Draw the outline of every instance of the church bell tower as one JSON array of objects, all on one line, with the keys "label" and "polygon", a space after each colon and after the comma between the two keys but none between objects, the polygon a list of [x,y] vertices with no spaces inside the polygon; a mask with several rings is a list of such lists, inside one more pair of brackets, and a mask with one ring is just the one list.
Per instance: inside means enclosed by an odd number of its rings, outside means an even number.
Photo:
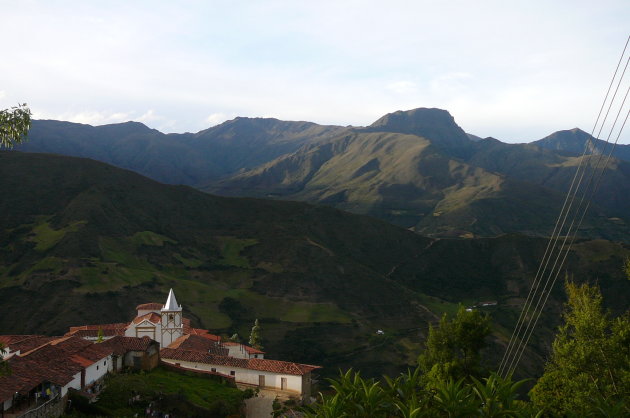
[{"label": "church bell tower", "polygon": [[183,326],[182,307],[178,305],[172,288],[171,288],[166,302],[161,311],[161,339],[160,344],[161,348],[167,347],[175,340],[183,335]]}]

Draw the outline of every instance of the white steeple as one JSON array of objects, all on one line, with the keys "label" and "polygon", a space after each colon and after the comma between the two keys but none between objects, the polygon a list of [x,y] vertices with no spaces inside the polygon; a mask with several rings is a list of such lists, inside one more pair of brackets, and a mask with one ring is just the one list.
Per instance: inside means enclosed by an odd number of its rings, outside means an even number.
[{"label": "white steeple", "polygon": [[163,308],[162,307],[162,311],[182,311],[182,306],[178,305],[172,288],[171,288],[166,302]]}]

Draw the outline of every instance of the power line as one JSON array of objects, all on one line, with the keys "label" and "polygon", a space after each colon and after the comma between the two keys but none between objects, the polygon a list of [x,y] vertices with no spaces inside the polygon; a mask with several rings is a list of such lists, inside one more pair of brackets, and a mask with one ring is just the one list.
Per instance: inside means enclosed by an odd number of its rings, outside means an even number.
[{"label": "power line", "polygon": [[[564,256],[558,265],[559,260],[568,238],[571,234],[582,205],[585,200],[602,157],[605,152],[601,154],[599,159],[589,178],[588,185],[583,191],[581,200],[576,209],[549,274],[541,292],[537,297],[538,290],[562,235],[562,232],[570,213],[589,165],[586,154],[589,149],[596,149],[596,146],[591,147],[591,138],[596,130],[627,49],[630,39],[629,35],[601,106],[592,131],[588,138],[579,164],[571,183],[544,254],[523,307],[520,314],[499,367],[499,374],[509,375],[517,365],[532,334],[536,323],[548,298],[550,291],[558,276],[575,237],[571,241]],[[609,105],[597,135],[599,136],[605,124],[628,66],[627,61]],[[597,178],[596,187],[591,194],[592,196],[598,187],[605,167],[610,159],[610,154]],[[590,204],[590,195],[586,205],[575,232],[579,229],[585,214]],[[531,318],[521,338],[518,338],[529,315]],[[557,266],[557,271],[548,292],[547,288]],[[623,107],[623,103],[615,120],[615,124]],[[536,298],[537,300],[535,308],[530,312]],[[539,306],[541,307],[541,311],[536,315]],[[540,305],[543,296],[545,301]],[[606,145],[610,137],[609,133]],[[526,339],[524,345],[522,339]],[[621,134],[620,130],[617,140]],[[520,339],[520,343],[516,342]]]},{"label": "power line", "polygon": [[[541,293],[541,298],[544,294],[544,300],[540,306],[538,311],[538,303],[534,311],[534,320],[529,333],[526,332],[526,341],[519,346],[512,362],[507,370],[509,376],[517,366],[532,335],[536,325],[542,313],[542,311],[548,299],[552,289],[560,274],[565,261],[575,240],[576,235],[575,234],[579,229],[587,211],[590,206],[592,197],[593,198],[599,187],[601,178],[612,154],[630,113],[630,110],[626,116],[626,117],[615,142],[605,162],[601,167],[601,171],[597,164],[593,172],[594,173],[599,169],[599,174],[594,188],[590,193],[588,198],[582,200],[587,203],[582,212],[576,228],[573,231],[572,235],[570,230],[566,237],[571,236],[571,240],[555,273],[555,275],[548,289],[545,287]],[[616,124],[617,120],[623,109],[623,103],[617,115],[615,122],[612,127],[608,137],[610,138]],[[562,254],[563,248],[561,248],[558,257]],[[598,165],[601,158],[601,154],[598,160]],[[626,99],[628,95],[626,92]],[[551,274],[553,276],[553,270]]]}]

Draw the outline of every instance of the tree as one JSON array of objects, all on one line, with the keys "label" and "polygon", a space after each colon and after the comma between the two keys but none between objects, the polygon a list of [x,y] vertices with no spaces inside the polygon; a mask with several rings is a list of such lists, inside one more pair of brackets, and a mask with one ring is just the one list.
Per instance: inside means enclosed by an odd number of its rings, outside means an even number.
[{"label": "tree", "polygon": [[22,142],[30,129],[31,123],[31,112],[25,103],[8,109],[0,110],[0,147],[12,148],[13,146]]},{"label": "tree", "polygon": [[249,339],[249,345],[255,348],[260,350],[263,348],[262,345],[261,327],[260,327],[258,319],[256,319],[253,327],[252,327]]},{"label": "tree", "polygon": [[[601,406],[618,407],[618,403],[630,398],[630,312],[617,318],[610,318],[610,314],[601,309],[602,297],[598,287],[586,284],[578,285],[567,281],[565,287],[568,298],[563,315],[564,323],[560,328],[552,347],[552,354],[544,373],[530,393],[533,402],[555,416],[567,415],[569,411],[585,416],[597,408],[601,411]],[[627,404],[623,405],[619,408],[628,408]]]},{"label": "tree", "polygon": [[478,311],[467,311],[461,305],[456,315],[451,321],[445,313],[436,328],[430,326],[425,350],[419,357],[418,361],[426,382],[429,385],[450,380],[468,379],[470,376],[480,378],[482,374],[482,369],[480,363],[480,350],[485,347],[485,339],[490,333],[490,318]]}]

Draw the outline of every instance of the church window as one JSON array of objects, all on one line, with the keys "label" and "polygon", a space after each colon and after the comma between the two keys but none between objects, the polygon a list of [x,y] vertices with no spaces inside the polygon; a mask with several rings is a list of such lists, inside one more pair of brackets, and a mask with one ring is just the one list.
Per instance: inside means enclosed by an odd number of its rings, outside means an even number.
[{"label": "church window", "polygon": [[173,314],[169,314],[169,321],[173,321],[174,320],[174,316]]}]

